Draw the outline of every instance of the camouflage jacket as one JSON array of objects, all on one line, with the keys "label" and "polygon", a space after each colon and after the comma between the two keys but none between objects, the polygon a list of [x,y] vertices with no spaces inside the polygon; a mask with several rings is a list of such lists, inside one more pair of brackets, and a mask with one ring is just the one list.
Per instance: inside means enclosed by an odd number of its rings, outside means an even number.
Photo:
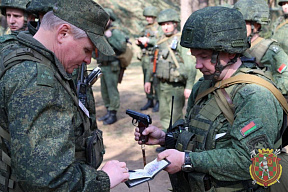
[{"label": "camouflage jacket", "polygon": [[[209,175],[214,183],[220,182],[230,185],[238,181],[251,180],[249,172],[249,167],[252,163],[250,153],[254,150],[265,148],[273,149],[274,144],[277,140],[277,135],[282,126],[283,118],[283,110],[278,101],[270,91],[264,87],[253,84],[235,84],[230,94],[235,109],[234,116],[234,121],[231,125],[219,108],[215,100],[214,92],[202,98],[197,102],[195,102],[197,95],[211,86],[211,81],[201,78],[193,87],[189,100],[185,117],[185,121],[189,126],[189,132],[196,134],[196,145],[193,151],[190,155],[195,170],[188,175],[192,177],[191,181],[189,178],[190,187],[196,189],[190,191],[200,191],[195,188],[203,185],[203,175]],[[250,127],[254,124],[254,128],[246,132],[246,128]],[[239,72],[240,68],[246,67],[242,65],[234,75]],[[235,189],[230,191],[236,191],[241,189]],[[247,72],[252,69],[246,69]]]},{"label": "camouflage jacket", "polygon": [[[3,58],[11,52],[12,48],[2,50],[4,45],[12,44],[14,49],[23,48],[29,48],[35,50],[49,60],[51,63],[43,63],[26,60],[14,66],[8,70],[0,80],[0,126],[11,134],[11,143],[7,144],[8,153],[11,158],[12,175],[23,190],[31,192],[36,191],[102,191],[110,191],[110,183],[108,175],[104,171],[99,171],[85,163],[87,162],[82,158],[75,157],[76,152],[84,152],[85,148],[83,141],[85,130],[84,125],[88,120],[79,108],[75,103],[75,99],[76,93],[73,82],[66,72],[63,66],[53,53],[47,49],[30,35],[24,32],[20,32],[17,36],[2,36],[0,39],[1,43],[1,54]],[[62,84],[70,85],[71,92],[66,89]]]},{"label": "camouflage jacket", "polygon": [[146,25],[144,29],[141,33],[140,36],[143,37],[148,37],[149,39],[149,41],[147,45],[140,45],[141,50],[142,49],[151,51],[156,44],[159,39],[163,34],[163,30],[161,29],[161,25],[160,27],[156,21],[155,23],[150,25]]},{"label": "camouflage jacket", "polygon": [[[180,75],[183,76],[184,81],[180,81],[185,87],[185,89],[192,89],[194,82],[196,74],[195,64],[195,60],[193,56],[191,55],[190,50],[181,46],[180,45],[180,35],[174,35],[170,36],[167,40],[163,41],[163,39],[167,37],[164,34],[157,43],[159,50],[156,69],[156,76],[158,76],[158,73],[161,73],[165,76],[169,75],[171,80],[171,71],[177,68],[173,58],[175,55],[175,59],[178,61],[179,67]],[[152,76],[153,68],[152,70],[153,65],[151,65],[150,73],[146,73],[146,81],[152,81]],[[177,43],[174,45],[176,49],[171,49],[174,55],[174,56],[169,51],[168,47],[171,47],[172,42]]]},{"label": "camouflage jacket", "polygon": [[[275,41],[271,40],[270,39],[271,43],[267,46],[265,42],[269,41],[269,39],[265,39],[257,38],[260,40],[256,43],[257,39],[253,43],[252,41],[251,46],[248,52],[252,55],[250,56],[256,57],[256,61],[259,61],[260,65],[261,65],[268,68],[271,72],[273,77],[273,80],[277,86],[281,91],[283,95],[287,95],[288,93],[288,68],[287,70],[288,64],[288,56],[284,51]],[[265,46],[266,51],[265,51],[263,56],[260,58],[255,54],[252,53],[259,53],[264,46]]]},{"label": "camouflage jacket", "polygon": [[288,31],[287,33],[288,27],[288,19],[286,17],[282,16],[280,16],[276,21],[274,24],[273,36],[270,38],[277,40],[277,43],[278,41],[280,47],[284,50],[287,55],[288,53],[288,38],[287,40]]},{"label": "camouflage jacket", "polygon": [[113,61],[117,60],[117,55],[119,55],[124,52],[125,52],[127,46],[126,42],[126,38],[123,32],[121,31],[116,27],[112,27],[114,26],[111,27],[106,30],[110,30],[109,29],[113,32],[112,33],[111,37],[108,38],[106,37],[107,40],[113,49],[116,55],[114,56],[107,56],[99,52],[98,57],[96,58],[98,63],[102,63],[104,61]]}]

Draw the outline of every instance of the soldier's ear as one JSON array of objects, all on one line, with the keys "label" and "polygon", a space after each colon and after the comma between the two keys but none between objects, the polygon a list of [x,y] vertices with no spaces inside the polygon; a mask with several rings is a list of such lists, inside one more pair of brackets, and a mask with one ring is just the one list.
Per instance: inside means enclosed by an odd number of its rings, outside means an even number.
[{"label": "soldier's ear", "polygon": [[71,26],[68,24],[62,24],[58,26],[57,31],[57,39],[59,43],[62,43],[64,39],[65,41],[66,39],[69,35],[73,35],[71,33]]},{"label": "soldier's ear", "polygon": [[229,59],[233,59],[236,55],[235,53],[228,53],[228,55]]}]

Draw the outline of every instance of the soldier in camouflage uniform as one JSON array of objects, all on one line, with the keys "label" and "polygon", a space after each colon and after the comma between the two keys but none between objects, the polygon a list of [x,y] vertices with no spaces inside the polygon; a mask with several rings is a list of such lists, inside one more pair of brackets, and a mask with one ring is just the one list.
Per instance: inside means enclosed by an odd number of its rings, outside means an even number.
[{"label": "soldier in camouflage uniform", "polygon": [[[30,34],[35,35],[35,34],[39,28],[43,17],[47,12],[52,10],[53,9],[53,5],[58,1],[56,0],[31,0],[27,5],[27,6],[26,10],[31,13],[35,14],[38,18],[39,19],[36,23],[36,21],[29,21],[27,25],[28,25],[28,29]],[[93,130],[97,129],[96,114],[95,100],[94,97],[93,93],[92,86],[87,86],[86,91],[87,89],[87,101],[86,108],[87,108],[89,112],[89,116],[91,124],[91,130]],[[81,66],[78,67],[78,68],[74,70],[72,74],[72,78],[74,81],[76,87],[80,78]],[[87,73],[87,67],[85,64],[85,78],[88,74]]]},{"label": "soldier in camouflage uniform", "polygon": [[[146,75],[150,70],[153,67],[154,47],[155,46],[157,41],[163,33],[161,28],[158,24],[156,20],[157,16],[159,13],[159,9],[153,6],[147,6],[143,11],[143,15],[147,21],[147,25],[146,25],[144,30],[142,31],[140,36],[137,40],[136,43],[141,49],[141,56],[137,57],[140,61],[141,59],[143,73],[144,77],[144,84],[146,81]],[[139,110],[146,110],[149,108],[153,108],[152,112],[158,112],[159,110],[159,97],[158,99],[159,93],[159,81],[155,75],[152,79],[152,84],[153,86],[151,88],[150,93],[146,93],[146,96],[148,100],[147,103]],[[155,106],[153,101],[155,98]]]},{"label": "soldier in camouflage uniform", "polygon": [[5,16],[7,21],[8,27],[8,31],[5,32],[5,34],[10,34],[12,30],[13,31],[25,31],[27,28],[27,24],[28,20],[32,20],[34,19],[33,15],[26,11],[26,6],[29,1],[30,0],[2,0],[0,8],[1,8],[1,14]]},{"label": "soldier in camouflage uniform", "polygon": [[91,62],[92,51],[96,48],[104,54],[113,56],[114,52],[104,37],[104,32],[109,16],[100,5],[91,0],[62,0],[57,2],[53,10],[45,14],[40,27],[36,34],[32,36],[26,32],[19,32],[16,37],[10,35],[0,37],[1,62],[0,67],[0,104],[1,150],[6,158],[1,160],[1,165],[8,169],[0,169],[1,185],[1,191],[37,191],[41,192],[50,191],[97,191],[102,192],[107,191],[129,177],[128,170],[125,163],[114,160],[107,162],[101,170],[97,170],[103,159],[104,150],[102,134],[100,130],[90,131],[90,123],[85,108],[81,106],[77,97],[74,83],[69,74],[83,62],[87,64]]},{"label": "soldier in camouflage uniform", "polygon": [[98,52],[98,56],[96,58],[98,63],[101,68],[103,75],[101,78],[101,93],[104,104],[107,110],[106,114],[98,119],[99,121],[103,121],[103,125],[107,125],[115,123],[118,120],[116,115],[118,110],[120,106],[120,97],[118,89],[118,80],[120,72],[120,62],[117,56],[125,52],[127,46],[126,43],[126,38],[124,34],[117,28],[112,25],[112,21],[116,21],[116,16],[112,10],[112,9],[107,8],[105,9],[110,15],[110,19],[104,34],[107,40],[112,47],[116,54],[112,56],[107,56],[101,53],[101,51]]},{"label": "soldier in camouflage uniform", "polygon": [[[168,129],[167,133],[154,126],[150,126],[143,131],[143,135],[150,135],[147,144],[159,144],[164,145],[169,149],[158,154],[158,161],[165,158],[172,163],[165,170],[177,177],[172,183],[174,192],[201,192],[205,191],[214,192],[249,191],[267,191],[263,187],[251,184],[252,180],[249,171],[249,167],[252,163],[250,154],[253,150],[268,148],[273,149],[274,145],[279,139],[277,135],[283,123],[283,110],[280,103],[271,91],[255,83],[245,83],[249,77],[260,79],[273,87],[285,101],[280,92],[257,66],[253,59],[246,58],[244,62],[239,58],[249,46],[246,34],[246,26],[242,15],[238,10],[225,7],[216,6],[201,9],[191,14],[184,26],[181,38],[181,46],[188,47],[196,58],[196,66],[204,75],[193,87],[188,103],[187,112],[184,120],[179,120],[174,124],[172,129]],[[226,117],[227,113],[223,110],[220,97],[224,99],[232,112],[232,118]],[[135,139],[140,145],[138,128],[135,129]],[[241,82],[233,81],[237,77],[241,77]],[[229,85],[224,82],[235,82]]]},{"label": "soldier in camouflage uniform", "polygon": [[288,33],[288,18],[287,20],[288,14],[288,0],[279,0],[278,3],[278,5],[282,7],[283,13],[284,14],[277,18],[273,25],[273,34],[271,38],[277,40],[281,48],[288,54],[288,41],[287,37]]},{"label": "soldier in camouflage uniform", "polygon": [[247,35],[251,40],[251,47],[247,51],[248,54],[256,58],[256,62],[261,68],[266,67],[272,72],[273,80],[281,91],[283,95],[287,96],[288,86],[288,68],[287,70],[288,62],[288,57],[284,50],[280,47],[276,41],[272,39],[265,39],[260,37],[259,34],[262,25],[267,25],[269,22],[269,9],[268,5],[265,1],[261,0],[240,0],[234,4],[234,8],[238,9],[242,14],[246,22]]},{"label": "soldier in camouflage uniform", "polygon": [[[179,14],[175,10],[171,9],[165,9],[158,14],[157,21],[161,26],[164,34],[157,43],[157,46],[159,50],[157,57],[158,58],[155,76],[159,79],[160,83],[160,94],[159,98],[160,106],[160,118],[161,124],[164,129],[168,129],[171,116],[171,112],[172,96],[174,96],[174,104],[172,120],[174,122],[183,117],[182,111],[185,104],[185,98],[188,99],[193,85],[196,73],[191,55],[188,49],[184,48],[179,45],[180,41],[180,37],[181,33],[177,31],[177,27],[180,21]],[[145,89],[146,93],[150,93],[151,87],[151,79],[153,74],[152,69],[147,75],[145,85]]]}]

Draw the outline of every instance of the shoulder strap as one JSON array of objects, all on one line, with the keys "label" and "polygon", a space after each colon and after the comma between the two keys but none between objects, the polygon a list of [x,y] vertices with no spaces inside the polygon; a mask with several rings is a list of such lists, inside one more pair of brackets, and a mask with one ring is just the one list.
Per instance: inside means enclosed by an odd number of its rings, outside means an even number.
[{"label": "shoulder strap", "polygon": [[277,31],[286,24],[288,23],[288,19],[285,19],[285,22],[283,22],[279,25],[277,26],[274,33]]},{"label": "shoulder strap", "polygon": [[179,33],[173,35],[169,37],[166,37],[160,40],[156,43],[158,45],[166,41],[174,36],[181,36],[181,35],[180,31]]},{"label": "shoulder strap", "polygon": [[288,114],[288,104],[286,100],[279,90],[272,84],[269,82],[255,75],[245,74],[240,74],[227,79],[226,79],[216,83],[214,86],[198,94],[195,101],[196,102],[203,97],[216,90],[220,88],[223,88],[236,84],[244,83],[249,84],[256,84],[264,87],[271,91],[280,103],[282,107],[286,114]]}]

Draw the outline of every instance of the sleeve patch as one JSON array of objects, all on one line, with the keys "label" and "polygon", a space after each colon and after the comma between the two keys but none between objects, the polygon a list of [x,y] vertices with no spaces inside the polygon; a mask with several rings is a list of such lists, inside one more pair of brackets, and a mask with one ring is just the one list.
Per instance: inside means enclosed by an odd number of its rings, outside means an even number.
[{"label": "sleeve patch", "polygon": [[255,123],[253,122],[255,121],[251,121],[251,122],[240,130],[241,133],[244,137],[250,133],[257,129],[257,127]]},{"label": "sleeve patch", "polygon": [[284,64],[283,64],[276,70],[280,73],[282,73],[286,70],[287,66]]}]

